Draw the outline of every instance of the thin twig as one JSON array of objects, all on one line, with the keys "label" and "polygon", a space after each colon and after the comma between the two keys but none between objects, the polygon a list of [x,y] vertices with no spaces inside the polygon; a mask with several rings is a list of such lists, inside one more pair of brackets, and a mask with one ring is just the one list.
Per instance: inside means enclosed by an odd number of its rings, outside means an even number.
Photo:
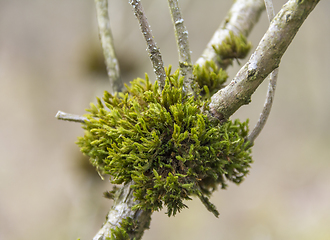
[{"label": "thin twig", "polygon": [[[241,34],[246,37],[248,36],[254,26],[258,21],[261,14],[264,11],[265,7],[263,0],[236,0],[230,9],[224,20],[217,29],[203,52],[201,57],[195,62],[201,66],[205,66],[206,61],[212,61],[217,62],[218,57],[214,50],[213,46],[215,46],[222,43],[226,38],[230,37],[230,32],[232,32],[238,36]],[[229,62],[223,62],[220,67],[224,69],[228,68]]]},{"label": "thin twig", "polygon": [[[264,127],[269,116],[273,102],[274,97],[275,93],[279,68],[277,68],[271,72],[270,77],[267,94],[263,109],[260,115],[259,119],[254,128],[248,136],[247,139],[250,143],[252,145]],[[264,0],[269,21],[270,22],[272,21],[275,16],[275,13],[272,0]]]},{"label": "thin twig", "polygon": [[89,120],[85,117],[84,117],[77,115],[67,113],[60,111],[59,110],[55,116],[57,119],[62,120],[75,122],[84,123],[86,123],[84,122]]},{"label": "thin twig", "polygon": [[161,92],[162,91],[165,85],[165,81],[166,77],[164,66],[161,54],[159,49],[155,41],[149,24],[143,9],[142,3],[138,0],[131,0],[128,2],[132,5],[136,18],[138,19],[141,30],[147,44],[147,48],[149,53],[149,57],[152,63]]},{"label": "thin twig", "polygon": [[185,91],[189,94],[193,94],[192,84],[193,82],[193,65],[191,61],[191,57],[189,47],[188,36],[188,32],[184,24],[184,20],[181,13],[179,5],[178,0],[168,0],[170,10],[175,31],[175,35],[179,54],[179,59],[180,73],[184,78],[184,85]]},{"label": "thin twig", "polygon": [[116,57],[114,48],[113,39],[110,27],[110,21],[108,11],[108,0],[95,0],[97,15],[98,24],[99,30],[99,35],[104,54],[106,67],[110,82],[111,88],[112,93],[122,91],[123,87],[123,84],[121,80],[119,66],[118,61]]},{"label": "thin twig", "polygon": [[279,68],[277,68],[270,74],[270,78],[266,100],[264,104],[264,107],[260,115],[259,119],[254,128],[248,136],[247,139],[250,143],[252,145],[262,130],[265,125],[270,113],[274,97],[276,86],[278,72]]},{"label": "thin twig", "polygon": [[275,13],[272,0],[264,0],[266,8],[267,14],[269,21],[270,22],[272,21],[275,16]]}]

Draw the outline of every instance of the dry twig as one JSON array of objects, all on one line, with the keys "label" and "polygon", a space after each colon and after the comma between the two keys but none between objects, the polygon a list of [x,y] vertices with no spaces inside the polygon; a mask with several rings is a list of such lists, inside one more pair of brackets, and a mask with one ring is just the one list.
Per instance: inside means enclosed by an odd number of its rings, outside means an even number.
[{"label": "dry twig", "polygon": [[192,83],[193,85],[193,65],[191,61],[191,57],[189,48],[188,33],[184,24],[184,20],[182,16],[178,1],[179,0],[168,0],[170,10],[174,27],[176,40],[179,54],[179,59],[180,73],[184,78],[184,83],[185,91],[189,94],[193,94]]},{"label": "dry twig", "polygon": [[99,35],[104,55],[107,71],[109,77],[111,88],[112,93],[122,91],[123,85],[121,80],[119,66],[118,61],[116,57],[114,47],[112,35],[110,27],[110,21],[108,13],[108,0],[95,0],[96,8],[97,12],[97,16],[99,31]]},{"label": "dry twig", "polygon": [[62,120],[75,122],[84,123],[88,120],[86,117],[84,117],[77,115],[67,113],[60,111],[59,110],[55,116],[57,119]]},{"label": "dry twig", "polygon": [[147,44],[147,47],[150,59],[153,66],[156,77],[160,87],[161,92],[162,91],[165,85],[165,81],[166,77],[164,66],[161,54],[159,49],[155,41],[149,24],[143,9],[142,3],[138,0],[130,0],[129,2],[133,8],[135,16],[138,19],[141,30]]}]

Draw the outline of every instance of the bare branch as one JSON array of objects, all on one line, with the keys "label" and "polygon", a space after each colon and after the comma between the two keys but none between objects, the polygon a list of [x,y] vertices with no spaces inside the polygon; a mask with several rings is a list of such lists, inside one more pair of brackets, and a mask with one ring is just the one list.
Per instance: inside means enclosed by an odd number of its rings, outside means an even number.
[{"label": "bare branch", "polygon": [[[201,66],[205,65],[205,61],[212,61],[217,62],[217,55],[212,47],[215,45],[221,44],[226,38],[230,37],[230,32],[232,32],[238,36],[241,34],[246,37],[248,36],[252,29],[255,24],[257,23],[260,16],[264,9],[264,4],[263,0],[236,0],[232,6],[224,20],[214,34],[207,46],[202,55],[202,56],[195,62]],[[228,64],[225,64],[220,67],[224,69],[227,68]]]},{"label": "bare branch", "polygon": [[89,120],[85,117],[84,117],[77,115],[67,113],[60,111],[59,110],[55,116],[57,119],[62,120],[75,122],[84,123],[86,123],[84,122]]},{"label": "bare branch", "polygon": [[264,2],[266,7],[267,15],[270,23],[272,21],[275,16],[275,13],[272,0],[264,0]]},{"label": "bare branch", "polygon": [[240,70],[230,84],[213,95],[210,104],[210,109],[213,115],[220,119],[226,119],[234,113],[241,106],[250,102],[251,95],[253,94],[256,89],[271,72],[278,67],[281,59],[284,53],[302,24],[307,17],[320,0],[310,0],[306,1],[296,0],[289,0],[282,8],[280,12],[275,17],[271,23],[267,31],[260,42],[257,48],[248,61]]},{"label": "bare branch", "polygon": [[121,80],[119,66],[118,61],[116,57],[114,47],[112,35],[110,27],[110,22],[108,12],[108,0],[95,0],[99,30],[99,35],[104,54],[106,67],[110,82],[111,88],[112,93],[122,91],[123,87],[123,84]]},{"label": "bare branch", "polygon": [[[258,136],[264,127],[269,116],[273,102],[274,97],[275,93],[277,80],[278,72],[279,68],[275,69],[270,75],[270,79],[265,103],[264,102],[264,107],[257,123],[247,138],[247,140],[251,143],[249,144],[253,144],[255,140]],[[275,16],[275,12],[273,6],[272,0],[265,0],[265,2],[268,18],[271,23],[272,20]]]},{"label": "bare branch", "polygon": [[184,20],[181,13],[179,5],[178,0],[168,0],[169,5],[173,23],[175,31],[175,35],[177,43],[179,54],[179,60],[180,72],[183,77],[184,75],[184,83],[185,91],[189,94],[193,94],[192,85],[193,81],[193,65],[191,61],[191,57],[189,47],[188,36],[188,32],[184,24]]},{"label": "bare branch", "polygon": [[134,12],[134,13],[137,18],[138,19],[141,30],[147,44],[147,48],[149,53],[149,56],[153,66],[156,77],[160,87],[161,92],[162,91],[165,85],[165,81],[166,77],[164,66],[161,54],[159,49],[155,41],[149,24],[143,9],[142,3],[138,0],[131,0],[128,2],[132,5]]},{"label": "bare branch", "polygon": [[131,188],[132,182],[123,186],[119,191],[119,193],[115,201],[106,218],[106,222],[104,223],[102,227],[92,240],[106,240],[111,238],[111,230],[116,230],[117,226],[119,229],[123,220],[129,217],[135,222],[137,222],[137,228],[129,234],[129,239],[140,239],[143,234],[145,229],[149,228],[149,224],[151,219],[151,211],[137,210],[132,210],[132,207],[139,203],[134,200],[133,191]]},{"label": "bare branch", "polygon": [[278,72],[278,68],[276,68],[270,75],[270,82],[269,82],[267,95],[263,110],[256,125],[249,135],[247,139],[250,143],[251,144],[253,144],[255,140],[258,136],[262,130],[265,125],[271,110],[272,105],[274,97],[276,86]]}]

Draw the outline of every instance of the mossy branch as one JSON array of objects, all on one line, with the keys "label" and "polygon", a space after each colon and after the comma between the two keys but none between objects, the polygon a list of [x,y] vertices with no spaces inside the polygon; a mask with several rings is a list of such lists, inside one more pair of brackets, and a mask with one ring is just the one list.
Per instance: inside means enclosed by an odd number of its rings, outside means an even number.
[{"label": "mossy branch", "polygon": [[219,54],[215,51],[214,47],[231,38],[231,34],[238,37],[242,36],[247,37],[256,23],[257,23],[260,16],[264,9],[265,9],[263,0],[236,0],[232,6],[224,20],[220,25],[207,45],[206,49],[203,51],[202,56],[195,62],[202,67],[208,61],[212,61],[217,62],[221,68],[226,69],[231,62],[232,61],[224,61],[218,62]]},{"label": "mossy branch", "polygon": [[163,62],[161,54],[152,34],[152,32],[143,8],[142,3],[138,0],[130,0],[129,2],[133,8],[135,16],[138,19],[141,30],[147,44],[147,47],[150,59],[156,75],[157,80],[159,83],[160,91],[162,91],[165,85],[165,80],[166,76]]},{"label": "mossy branch", "polygon": [[188,37],[188,32],[184,24],[184,20],[181,13],[178,0],[168,0],[170,10],[175,32],[175,36],[177,44],[179,55],[179,61],[180,73],[184,78],[184,83],[185,91],[189,94],[193,94],[192,83],[193,85],[193,65],[191,61],[191,57],[190,53]]},{"label": "mossy branch", "polygon": [[248,104],[251,100],[251,96],[257,88],[270,73],[279,66],[279,64],[284,53],[290,44],[302,24],[320,0],[310,0],[306,1],[296,0],[289,0],[275,17],[271,23],[267,31],[260,42],[257,48],[248,61],[240,70],[228,86],[222,89],[212,96],[210,107],[212,114],[219,119],[227,119],[239,108],[244,104]]},{"label": "mossy branch", "polygon": [[108,0],[95,0],[97,16],[99,31],[99,35],[101,43],[103,50],[107,72],[109,77],[111,88],[112,93],[122,91],[123,87],[123,83],[122,83],[120,75],[119,64],[115,54],[113,39],[110,27],[110,21],[108,11]]},{"label": "mossy branch", "polygon": [[[126,184],[118,191],[116,196],[115,201],[106,218],[106,220],[99,232],[94,236],[93,240],[120,240],[141,239],[143,234],[144,230],[149,228],[151,217],[151,212],[142,210],[131,210],[138,202],[134,200],[133,191],[131,188],[132,182]],[[129,225],[127,221],[128,219],[131,223],[135,223],[133,228]]]},{"label": "mossy branch", "polygon": [[[98,100],[98,106],[92,105],[89,116],[84,120],[85,136],[79,139],[78,143],[84,153],[90,157],[91,161],[98,169],[110,175],[113,183],[125,183],[124,187],[121,189],[103,227],[93,240],[118,239],[140,239],[144,231],[149,225],[151,212],[166,206],[169,215],[174,215],[186,206],[182,200],[189,200],[191,195],[197,195],[210,212],[219,215],[214,205],[210,203],[208,197],[218,184],[226,188],[226,180],[239,184],[248,172],[251,161],[249,143],[245,141],[248,131],[247,122],[217,121],[226,119],[242,105],[248,103],[251,95],[267,75],[278,66],[281,58],[303,21],[320,0],[290,0],[272,22],[267,32],[254,54],[229,85],[213,95],[211,103],[200,98],[188,98],[182,91],[182,81],[177,74],[166,79],[165,72],[158,47],[153,42],[149,43],[153,39],[139,0],[130,0],[148,44],[149,54],[161,58],[155,61],[151,57],[162,92],[158,91],[157,81],[153,86],[147,78],[144,85],[139,78],[128,90],[129,94],[120,93],[117,95],[105,94],[104,101]],[[211,50],[197,62],[203,67],[208,60],[210,69],[217,55],[214,50],[214,46],[230,36],[230,30],[238,37],[241,31],[242,37],[247,35],[260,15],[263,8],[259,5],[260,1],[253,0],[237,0],[228,19],[223,23],[227,32],[220,42],[218,34],[215,42],[210,45]],[[201,82],[205,82],[215,89],[223,84],[224,74],[217,70],[212,76],[212,80],[201,78]],[[204,110],[208,111],[208,106],[217,120],[205,114]],[[205,94],[209,94],[209,87],[202,83]],[[198,73],[202,77],[209,73],[203,69]],[[253,19],[249,23],[248,18]]]}]

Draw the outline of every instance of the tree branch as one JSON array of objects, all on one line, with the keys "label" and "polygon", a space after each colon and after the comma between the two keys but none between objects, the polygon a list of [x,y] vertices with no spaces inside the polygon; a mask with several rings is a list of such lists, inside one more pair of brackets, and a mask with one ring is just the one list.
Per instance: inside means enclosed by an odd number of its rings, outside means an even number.
[{"label": "tree branch", "polygon": [[[270,75],[270,79],[265,103],[264,102],[264,107],[257,123],[254,128],[248,136],[247,139],[250,143],[252,145],[264,127],[269,116],[273,102],[274,97],[275,93],[277,80],[278,72],[279,68],[275,69]],[[275,16],[275,12],[273,6],[272,0],[265,0],[266,9],[269,21],[270,23]]]},{"label": "tree branch", "polygon": [[266,99],[262,113],[261,113],[258,121],[254,128],[248,136],[247,139],[250,143],[251,144],[253,144],[255,140],[258,136],[262,130],[265,125],[271,110],[272,105],[275,93],[277,78],[279,68],[276,68],[270,75],[270,81],[268,86],[268,90]]},{"label": "tree branch", "polygon": [[269,21],[270,22],[272,21],[275,16],[275,13],[272,0],[264,0],[265,6],[266,6],[266,10]]},{"label": "tree branch", "polygon": [[59,110],[55,116],[57,119],[62,120],[75,122],[84,123],[86,123],[84,122],[89,120],[85,117],[84,117],[77,115],[67,113],[60,111]]},{"label": "tree branch", "polygon": [[185,91],[189,94],[193,94],[192,84],[193,82],[193,65],[191,61],[191,57],[189,48],[188,33],[184,24],[184,20],[181,13],[179,5],[178,0],[168,0],[170,10],[175,31],[175,35],[178,49],[179,53],[179,59],[180,73],[184,78],[184,83]]},{"label": "tree branch", "polygon": [[320,0],[307,0],[303,1],[299,0],[289,0],[282,8],[280,12],[275,17],[271,23],[267,31],[260,42],[257,48],[248,61],[240,70],[230,84],[213,95],[210,104],[210,109],[212,114],[219,119],[226,119],[234,113],[241,106],[250,102],[251,96],[264,79],[275,69],[279,66],[280,61],[284,53],[302,24],[307,17]]},{"label": "tree branch", "polygon": [[131,0],[128,2],[132,5],[134,12],[134,13],[137,18],[138,19],[141,30],[147,44],[147,47],[149,54],[150,59],[153,66],[156,77],[160,87],[161,92],[162,91],[165,85],[165,81],[166,77],[164,66],[161,54],[159,49],[155,41],[149,24],[143,9],[142,3],[138,0]]},{"label": "tree branch", "polygon": [[97,16],[99,31],[99,35],[104,54],[106,67],[110,82],[111,88],[112,93],[122,91],[123,87],[123,84],[121,80],[119,66],[118,61],[116,57],[114,47],[112,35],[110,27],[110,21],[108,13],[108,0],[95,0],[96,8],[97,12]]},{"label": "tree branch", "polygon": [[136,228],[129,233],[129,239],[139,239],[142,237],[144,230],[149,228],[151,217],[152,212],[141,210],[132,210],[132,207],[139,203],[134,200],[133,191],[131,188],[132,182],[125,185],[119,190],[118,195],[106,218],[106,222],[104,223],[102,227],[92,240],[103,240],[110,239],[112,231],[118,229],[116,228],[121,228],[121,222],[128,217],[132,219],[136,224]]},{"label": "tree branch", "polygon": [[[261,14],[265,8],[263,0],[236,0],[232,6],[224,20],[220,25],[207,45],[206,49],[203,51],[202,56],[195,62],[201,66],[205,65],[206,61],[212,61],[217,62],[217,55],[212,47],[222,43],[225,39],[230,37],[230,32],[232,32],[238,36],[241,34],[246,37],[248,36],[254,26],[258,21]],[[229,63],[224,63],[219,67],[226,69]]]}]

